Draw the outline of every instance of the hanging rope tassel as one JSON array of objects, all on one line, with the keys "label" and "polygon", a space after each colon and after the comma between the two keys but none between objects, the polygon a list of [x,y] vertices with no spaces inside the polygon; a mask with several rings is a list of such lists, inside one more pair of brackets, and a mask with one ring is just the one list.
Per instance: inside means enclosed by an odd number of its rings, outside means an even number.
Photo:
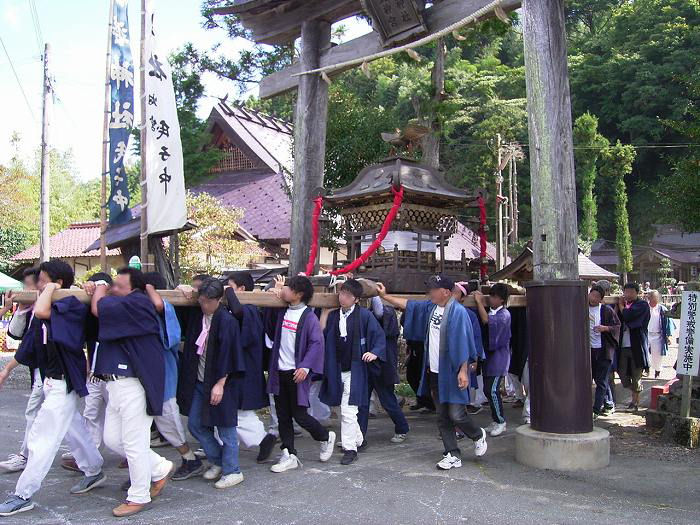
[{"label": "hanging rope tassel", "polygon": [[485,202],[482,196],[479,196],[478,200],[479,212],[479,228],[480,256],[481,260],[480,271],[480,276],[483,282],[487,276],[487,266],[486,262],[487,254],[486,221],[486,207]]},{"label": "hanging rope tassel", "polygon": [[394,199],[392,207],[386,217],[381,230],[377,237],[364,253],[363,253],[356,259],[344,267],[330,272],[331,275],[339,275],[354,271],[362,265],[378,248],[386,237],[403,201],[404,191],[403,186],[397,190],[392,187],[392,192],[394,195]]},{"label": "hanging rope tassel", "polygon": [[314,208],[312,216],[312,236],[309,257],[306,267],[306,275],[311,277],[314,273],[314,269],[318,253],[320,229],[319,224],[321,211],[323,204],[323,198],[319,196],[313,199],[314,204]]}]

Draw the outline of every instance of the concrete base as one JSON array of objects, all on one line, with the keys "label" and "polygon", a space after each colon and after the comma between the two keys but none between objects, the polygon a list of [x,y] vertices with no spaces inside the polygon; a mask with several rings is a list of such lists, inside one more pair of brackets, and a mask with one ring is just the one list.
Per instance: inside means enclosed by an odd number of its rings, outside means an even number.
[{"label": "concrete base", "polygon": [[610,455],[610,435],[607,430],[596,428],[590,433],[580,434],[557,434],[534,431],[529,425],[522,425],[516,431],[516,461],[524,465],[537,468],[563,471],[592,470],[603,468],[609,465]]}]

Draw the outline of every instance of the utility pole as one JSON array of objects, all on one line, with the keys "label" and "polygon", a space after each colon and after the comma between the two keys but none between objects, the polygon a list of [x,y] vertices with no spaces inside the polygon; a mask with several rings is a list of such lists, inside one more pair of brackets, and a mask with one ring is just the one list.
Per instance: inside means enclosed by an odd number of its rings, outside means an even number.
[{"label": "utility pole", "polygon": [[48,69],[49,44],[45,43],[43,59],[44,68],[43,79],[42,131],[41,142],[40,194],[40,263],[49,260],[50,256],[50,212],[49,208],[50,200],[49,147],[48,149],[49,129],[49,119],[48,115],[52,89]]},{"label": "utility pole", "polygon": [[109,273],[109,269],[107,265],[106,246],[107,212],[107,178],[109,174],[109,122],[111,107],[110,72],[111,58],[112,30],[112,22],[114,10],[114,0],[111,0],[109,12],[107,45],[105,83],[104,107],[103,122],[103,143],[102,154],[100,212],[100,265],[101,271]]},{"label": "utility pole", "polygon": [[503,231],[503,211],[502,188],[503,180],[501,164],[502,160],[501,141],[501,135],[497,133],[497,159],[496,182],[496,218],[497,222],[496,241],[496,269],[497,271],[501,269],[505,266],[505,262],[503,246],[504,242]]},{"label": "utility pole", "polygon": [[146,116],[147,112],[146,105],[145,82],[145,65],[147,61],[146,52],[145,36],[146,28],[146,0],[141,0],[141,30],[140,53],[140,105],[141,127],[140,138],[141,160],[140,172],[141,194],[140,239],[140,257],[142,266],[145,272],[150,270],[148,258],[148,233],[147,210],[147,176],[146,172],[147,158],[147,135]]}]

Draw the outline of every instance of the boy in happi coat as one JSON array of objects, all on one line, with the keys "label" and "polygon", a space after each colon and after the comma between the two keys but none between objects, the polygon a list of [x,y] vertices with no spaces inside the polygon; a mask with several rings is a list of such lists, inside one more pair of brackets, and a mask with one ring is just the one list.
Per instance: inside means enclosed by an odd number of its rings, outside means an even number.
[{"label": "boy in happi coat", "polygon": [[[149,272],[144,274],[144,279],[146,283],[146,292],[154,306],[158,315],[164,360],[164,396],[162,414],[154,417],[154,422],[160,436],[180,453],[182,460],[181,465],[171,478],[178,481],[204,473],[204,466],[200,459],[196,457],[187,443],[185,431],[176,397],[177,392],[178,374],[179,348],[181,340],[181,328],[173,305],[160,297],[156,290],[164,290],[168,288],[165,278],[157,272]],[[160,444],[161,438],[159,437],[151,443],[152,448]]]},{"label": "boy in happi coat", "polygon": [[357,460],[357,448],[362,444],[364,439],[358,420],[358,406],[367,406],[369,402],[369,365],[377,360],[383,361],[385,357],[385,337],[380,325],[372,313],[358,304],[363,294],[362,286],[356,279],[349,279],[342,284],[338,296],[340,308],[328,313],[324,329],[325,345],[324,376],[319,397],[321,401],[329,406],[340,406],[341,418],[341,441],[344,452],[341,464],[348,465]]},{"label": "boy in happi coat", "polygon": [[[178,400],[181,411],[189,416],[188,425],[191,434],[199,441],[211,466],[203,475],[205,480],[216,481],[215,488],[222,489],[232,487],[244,481],[240,471],[238,441],[236,429],[242,379],[245,372],[245,361],[242,351],[239,323],[221,302],[224,292],[223,282],[210,278],[202,283],[198,291],[199,315],[192,315],[185,331],[186,335],[180,369],[178,388]],[[221,442],[217,441],[214,426]]]},{"label": "boy in happi coat", "polygon": [[[31,390],[26,406],[25,413],[26,424],[23,441],[18,453],[11,453],[5,461],[0,462],[0,468],[8,472],[16,472],[25,469],[28,455],[27,439],[34,420],[43,400],[43,384],[39,369],[29,366]],[[21,341],[25,340],[32,317],[34,303],[19,305],[12,315],[7,332],[7,337]],[[39,274],[39,269],[35,267],[24,270],[23,275],[23,290],[28,291],[36,291]],[[0,386],[4,383],[13,369],[20,365],[13,356],[7,363],[0,372]],[[5,293],[5,306],[0,312],[0,318],[13,307],[13,291]],[[27,336],[26,341],[30,340],[32,336]]]},{"label": "boy in happi coat", "polygon": [[335,433],[326,429],[314,418],[308,414],[311,373],[324,373],[324,338],[320,323],[312,308],[306,306],[313,296],[314,289],[311,281],[306,276],[293,276],[285,285],[283,277],[278,276],[271,291],[289,306],[285,309],[277,309],[273,345],[270,353],[269,374],[267,392],[273,394],[278,418],[282,452],[279,462],[271,467],[271,471],[278,473],[297,468],[300,464],[294,446],[294,435],[293,420],[309,432],[313,438],[320,443],[320,462],[328,461],[332,455],[335,438]]},{"label": "boy in happi coat", "polygon": [[408,339],[424,341],[425,349],[421,382],[417,394],[424,395],[431,391],[438,412],[438,424],[444,448],[444,455],[437,467],[444,470],[461,467],[461,454],[456,438],[455,427],[473,441],[475,456],[483,456],[487,451],[486,432],[472,421],[465,407],[469,400],[469,364],[475,362],[477,358],[471,324],[465,309],[452,297],[453,281],[446,276],[434,275],[427,281],[429,301],[408,300],[388,295],[383,284],[377,283],[379,295],[387,302],[398,308],[405,309],[404,335]]},{"label": "boy in happi coat", "polygon": [[245,360],[245,375],[242,382],[241,405],[238,411],[238,420],[237,431],[240,441],[247,447],[259,446],[257,462],[262,463],[268,459],[272,452],[276,438],[272,434],[268,434],[256,411],[269,405],[269,397],[266,391],[266,382],[264,374],[264,359],[265,355],[264,346],[265,335],[261,313],[256,305],[242,305],[238,299],[236,292],[254,291],[254,281],[250,272],[236,272],[228,276],[228,286],[225,291],[225,295],[228,309],[239,322],[241,331],[241,343]]},{"label": "boy in happi coat", "polygon": [[49,260],[40,265],[38,287],[41,292],[34,307],[33,317],[26,335],[32,338],[21,346],[14,358],[18,363],[39,369],[42,381],[44,397],[28,436],[28,448],[29,454],[26,466],[17,482],[14,494],[0,506],[0,516],[7,516],[31,510],[34,506],[32,497],[39,489],[51,466],[64,437],[75,454],[75,460],[86,476],[70,490],[75,494],[84,493],[102,484],[105,479],[102,469],[103,459],[89,436],[85,423],[78,409],[79,398],[87,395],[86,381],[87,365],[83,348],[85,341],[84,326],[88,308],[73,296],[52,302],[52,295],[58,288],[70,288],[74,280],[73,269],[66,263],[59,260]]},{"label": "boy in happi coat", "polygon": [[484,387],[491,411],[493,422],[486,430],[493,436],[497,436],[503,433],[506,429],[500,386],[509,369],[510,364],[511,320],[510,313],[506,308],[509,292],[507,285],[500,283],[496,283],[490,289],[488,299],[489,311],[487,312],[485,305],[486,299],[480,291],[473,292],[482,324],[488,327],[488,345],[485,349],[486,359],[482,370],[484,377]]},{"label": "boy in happi coat", "polygon": [[377,319],[384,332],[386,348],[384,359],[376,361],[374,366],[369,366],[367,399],[367,403],[359,406],[358,418],[361,430],[365,439],[364,443],[366,447],[369,415],[369,401],[372,391],[376,392],[380,403],[394,423],[394,436],[389,440],[393,443],[404,443],[409,429],[409,425],[397,400],[393,386],[399,382],[398,371],[398,338],[400,334],[400,329],[396,313],[393,307],[383,304],[380,298],[376,296],[371,299],[371,311]]},{"label": "boy in happi coat", "polygon": [[648,327],[651,316],[649,304],[640,295],[639,283],[626,283],[623,288],[623,296],[618,300],[617,313],[621,323],[619,349],[617,357],[617,370],[624,388],[630,390],[632,397],[627,409],[638,411],[640,394],[642,390],[641,377],[644,370],[648,370],[650,365],[648,331]]},{"label": "boy in happi coat", "polygon": [[164,392],[164,355],[158,315],[152,302],[145,292],[146,284],[140,270],[126,267],[119,270],[112,286],[104,281],[83,283],[86,293],[92,296],[91,308],[99,323],[94,374],[107,383],[108,400],[104,426],[104,444],[127,461],[130,481],[126,501],[112,510],[116,517],[130,516],[144,510],[149,502],[161,493],[174,467],[173,463],[150,450],[150,430],[154,416],[162,415]]}]

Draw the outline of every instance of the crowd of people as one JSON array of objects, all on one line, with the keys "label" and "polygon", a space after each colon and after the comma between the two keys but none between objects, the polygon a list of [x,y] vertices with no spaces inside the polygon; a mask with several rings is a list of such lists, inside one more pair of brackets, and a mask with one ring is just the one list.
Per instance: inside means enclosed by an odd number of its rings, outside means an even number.
[{"label": "crowd of people", "polygon": [[[239,445],[258,448],[257,462],[268,462],[278,439],[282,453],[269,470],[279,474],[301,466],[294,439],[304,429],[319,443],[319,461],[330,461],[336,444],[342,449],[341,465],[351,465],[366,446],[373,397],[380,403],[395,425],[391,444],[404,443],[410,428],[393,389],[398,382],[399,309],[408,350],[407,377],[417,396],[413,410],[435,411],[444,451],[436,467],[445,470],[462,466],[459,439],[470,438],[476,457],[487,453],[487,435],[498,436],[507,430],[502,395],[505,380],[518,395],[524,422],[529,423],[527,354],[517,350],[517,318],[507,309],[509,286],[493,283],[486,297],[473,282],[455,282],[446,276],[434,275],[427,282],[427,300],[408,300],[390,294],[377,282],[378,295],[363,307],[363,285],[351,277],[338,286],[338,309],[310,308],[314,288],[307,276],[277,277],[269,288],[287,307],[261,308],[239,302],[238,293],[254,290],[254,280],[249,272],[235,272],[221,279],[198,274],[189,286],[177,287],[189,298],[196,290],[198,306],[174,307],[156,291],[167,287],[161,274],[124,267],[114,277],[100,272],[81,285],[91,301],[86,305],[73,296],[53,300],[54,290],[72,288],[75,274],[67,263],[52,259],[24,273],[24,288],[39,291],[36,303],[16,308],[7,335],[21,340],[18,351],[0,373],[0,387],[17,365],[29,367],[33,386],[26,409],[26,428],[21,450],[0,464],[6,471],[21,471],[14,494],[0,506],[0,517],[28,511],[64,439],[70,451],[61,457],[63,467],[84,474],[70,492],[79,495],[104,484],[102,444],[120,456],[129,473],[125,501],[111,511],[118,517],[137,514],[161,493],[167,483],[200,476],[221,490],[243,482],[239,461]],[[595,284],[589,293],[593,379],[596,383],[593,410],[599,416],[614,408],[614,390],[609,380],[614,369],[632,394],[631,409],[639,404],[641,370],[659,366],[657,356],[664,355],[670,332],[666,312],[652,293],[648,303],[640,298],[638,285],[628,284],[615,310],[601,303],[607,290]],[[490,408],[492,423],[484,430],[471,418],[484,404]],[[179,467],[153,450],[169,444],[182,456]],[[329,427],[331,407],[339,407],[340,437]],[[183,416],[187,417],[186,427],[202,449],[196,450],[188,444]],[[267,407],[271,417],[267,429],[258,411]],[[471,295],[476,306],[468,309],[462,302]]]}]

